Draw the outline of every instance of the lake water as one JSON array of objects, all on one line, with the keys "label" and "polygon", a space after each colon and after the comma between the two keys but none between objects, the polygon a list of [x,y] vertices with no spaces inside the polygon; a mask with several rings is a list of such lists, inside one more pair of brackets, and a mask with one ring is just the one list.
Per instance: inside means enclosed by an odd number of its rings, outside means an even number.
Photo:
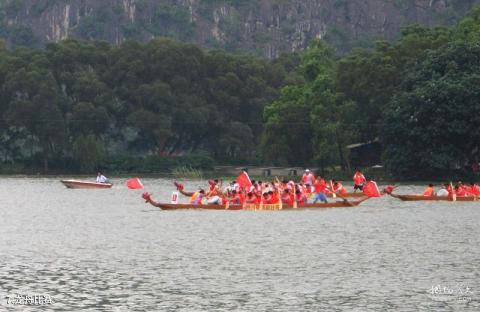
[{"label": "lake water", "polygon": [[[403,202],[387,197],[369,200],[357,208],[328,209],[313,211],[254,212],[250,211],[163,211],[145,204],[140,197],[142,191],[127,190],[122,179],[114,179],[115,186],[109,190],[68,190],[54,178],[0,178],[0,310],[37,311],[36,306],[15,306],[6,302],[14,296],[39,295],[51,298],[53,303],[43,306],[42,310],[75,311],[83,310],[100,311],[446,311],[480,311],[480,203]],[[156,199],[169,200],[173,188],[170,179],[143,179],[146,189],[154,194]],[[401,186],[396,193],[413,193],[421,191],[421,187]],[[195,187],[203,182],[189,182],[186,189]]]}]

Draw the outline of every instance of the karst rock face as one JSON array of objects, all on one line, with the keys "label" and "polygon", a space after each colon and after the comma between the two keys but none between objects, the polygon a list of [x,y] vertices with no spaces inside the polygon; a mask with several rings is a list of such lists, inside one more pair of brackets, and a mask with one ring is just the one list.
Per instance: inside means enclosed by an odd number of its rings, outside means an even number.
[{"label": "karst rock face", "polygon": [[281,53],[302,50],[314,38],[323,38],[344,52],[354,46],[365,46],[377,39],[392,39],[398,36],[402,27],[414,23],[431,26],[452,24],[464,15],[476,4],[480,4],[480,0],[211,0],[2,0],[0,4],[0,36],[5,38],[9,45],[21,45],[40,46],[47,42],[55,42],[68,38],[104,40],[116,44],[131,39],[146,41],[152,38],[165,36],[200,44],[207,47],[224,49],[228,51],[246,51],[274,59]]}]

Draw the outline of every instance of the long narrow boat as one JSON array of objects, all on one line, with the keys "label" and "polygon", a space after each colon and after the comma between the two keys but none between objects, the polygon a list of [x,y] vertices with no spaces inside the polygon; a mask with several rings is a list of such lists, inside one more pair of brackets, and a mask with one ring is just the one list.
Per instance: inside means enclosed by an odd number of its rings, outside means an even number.
[{"label": "long narrow boat", "polygon": [[69,180],[61,180],[60,182],[66,186],[67,188],[76,189],[106,189],[111,188],[113,184],[109,183],[96,183],[96,182],[77,180],[71,179]]},{"label": "long narrow boat", "polygon": [[311,209],[334,208],[342,208],[355,207],[370,198],[366,197],[356,201],[349,201],[347,200],[328,203],[304,204],[295,208],[291,205],[282,205],[282,208],[279,204],[271,205],[244,205],[246,206],[238,205],[230,205],[228,208],[224,205],[213,205],[207,204],[203,205],[181,204],[175,204],[161,203],[157,202],[151,198],[151,194],[145,193],[141,196],[145,199],[145,201],[155,207],[161,208],[163,210],[184,210],[189,209],[212,210],[280,210],[303,209]]},{"label": "long narrow boat", "polygon": [[[404,195],[388,194],[391,196],[395,198],[399,199],[403,201],[454,201],[452,196],[435,196],[413,195]],[[456,197],[456,201],[468,201],[466,202],[475,201],[480,201],[480,198],[476,196],[463,196],[461,197]]]}]

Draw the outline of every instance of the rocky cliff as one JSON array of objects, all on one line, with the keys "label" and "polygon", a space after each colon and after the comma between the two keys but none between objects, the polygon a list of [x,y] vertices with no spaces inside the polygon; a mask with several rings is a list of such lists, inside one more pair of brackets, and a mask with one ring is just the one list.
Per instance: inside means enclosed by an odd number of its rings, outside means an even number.
[{"label": "rocky cliff", "polygon": [[248,51],[271,58],[278,56],[282,52],[296,51],[305,47],[312,38],[323,38],[344,51],[352,47],[369,45],[376,39],[391,39],[397,36],[402,26],[415,23],[431,26],[452,24],[480,0],[100,0],[1,0],[0,5],[0,36],[6,39],[10,46],[21,45],[40,46],[46,42],[57,41],[71,37],[77,38],[103,40],[118,44],[128,39],[148,40],[160,36],[168,36],[214,48],[221,48],[230,51]]}]

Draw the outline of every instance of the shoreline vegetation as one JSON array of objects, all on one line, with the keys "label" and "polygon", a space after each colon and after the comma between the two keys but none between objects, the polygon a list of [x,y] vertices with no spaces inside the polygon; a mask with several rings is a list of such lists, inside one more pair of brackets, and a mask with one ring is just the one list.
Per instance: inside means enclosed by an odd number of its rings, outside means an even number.
[{"label": "shoreline vegetation", "polygon": [[131,40],[115,47],[106,43],[70,40],[48,45],[43,49],[18,48],[12,51],[0,43],[0,173],[91,173],[100,170],[110,175],[118,173],[165,173],[201,177],[220,164],[312,168],[318,168],[319,174],[331,173],[346,177],[357,168],[368,168],[369,156],[352,158],[348,147],[361,142],[379,142],[382,150],[373,158],[380,159],[384,171],[375,174],[394,180],[411,180],[478,179],[480,153],[480,8],[476,8],[455,26],[430,28],[413,25],[404,29],[396,42],[377,41],[373,49],[355,49],[341,57],[323,41],[313,40],[306,51],[281,56],[271,61],[246,55],[235,55],[220,51],[206,51],[192,44],[181,43],[165,38],[155,39],[145,45]]},{"label": "shoreline vegetation", "polygon": [[[270,181],[277,177],[282,180],[287,179],[299,180],[303,173],[303,168],[279,167],[275,167],[275,174],[267,175],[263,174],[264,169],[272,167],[265,166],[263,167],[246,165],[240,166],[225,166],[202,168],[194,168],[189,165],[181,165],[181,166],[159,171],[145,169],[145,170],[132,171],[118,170],[109,171],[101,170],[111,178],[123,178],[128,179],[134,177],[168,179],[181,181],[190,180],[194,181],[198,180],[217,179],[227,182],[235,180],[240,170],[247,169],[252,179],[259,181]],[[380,183],[412,183],[421,185],[425,185],[431,182],[436,183],[445,183],[445,181],[480,181],[480,175],[465,174],[462,172],[452,172],[448,175],[438,177],[434,179],[401,179],[395,178],[385,172],[384,168],[366,168],[362,170],[368,180],[374,180]],[[0,167],[0,178],[11,177],[70,177],[91,179],[95,179],[95,172],[89,173],[74,171],[51,171],[47,173],[42,172],[42,168],[31,168],[27,170],[10,167]],[[349,171],[343,171],[338,168],[330,168],[323,171],[312,169],[314,173],[323,177],[340,181],[348,185],[352,183],[353,172]],[[296,175],[290,172],[292,169],[297,170]]]}]

